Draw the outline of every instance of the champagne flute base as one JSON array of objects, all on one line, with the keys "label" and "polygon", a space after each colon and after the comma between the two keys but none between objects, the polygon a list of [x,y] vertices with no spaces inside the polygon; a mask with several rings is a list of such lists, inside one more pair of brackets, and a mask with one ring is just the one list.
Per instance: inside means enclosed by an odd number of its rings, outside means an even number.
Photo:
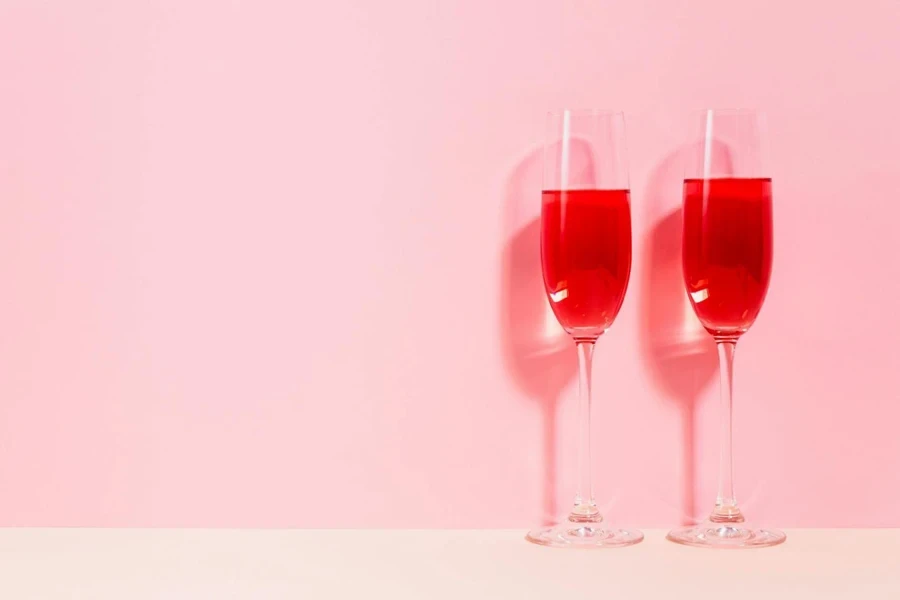
[{"label": "champagne flute base", "polygon": [[786,538],[784,533],[775,529],[766,529],[756,528],[745,523],[735,523],[706,521],[698,525],[676,529],[669,532],[667,539],[673,542],[694,547],[729,549],[755,548],[775,546],[784,542]]},{"label": "champagne flute base", "polygon": [[535,529],[526,534],[526,540],[532,543],[545,546],[561,548],[584,548],[588,549],[625,547],[636,544],[642,541],[644,537],[640,531],[611,528],[602,524],[602,519],[598,518],[594,521],[570,518],[565,521],[555,525]]}]

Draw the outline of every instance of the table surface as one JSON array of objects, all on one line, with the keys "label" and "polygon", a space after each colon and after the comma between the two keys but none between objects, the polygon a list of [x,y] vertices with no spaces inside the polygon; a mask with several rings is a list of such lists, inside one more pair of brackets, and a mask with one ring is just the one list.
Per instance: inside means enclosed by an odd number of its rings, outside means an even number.
[{"label": "table surface", "polygon": [[692,598],[724,600],[787,598],[900,598],[900,530],[789,530],[786,544],[768,549],[717,551],[684,547],[664,541],[664,530],[646,530],[644,543],[629,548],[597,551],[549,549],[525,543],[522,530],[264,530],[0,529],[0,598],[85,599],[364,598],[468,599],[473,598],[592,598]]}]

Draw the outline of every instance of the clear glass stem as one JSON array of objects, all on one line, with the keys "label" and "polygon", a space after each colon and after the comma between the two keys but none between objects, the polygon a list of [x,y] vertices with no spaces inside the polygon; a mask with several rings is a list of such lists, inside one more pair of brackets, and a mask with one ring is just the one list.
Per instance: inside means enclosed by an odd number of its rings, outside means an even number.
[{"label": "clear glass stem", "polygon": [[596,339],[576,339],[579,369],[579,389],[578,482],[574,506],[569,520],[578,521],[600,521],[601,519],[594,497],[591,457],[591,385],[592,357]]},{"label": "clear glass stem", "polygon": [[735,498],[733,473],[732,436],[732,414],[733,364],[737,338],[716,339],[718,352],[720,372],[721,415],[720,454],[718,492],[715,508],[709,519],[714,522],[727,522],[736,523],[744,520]]}]

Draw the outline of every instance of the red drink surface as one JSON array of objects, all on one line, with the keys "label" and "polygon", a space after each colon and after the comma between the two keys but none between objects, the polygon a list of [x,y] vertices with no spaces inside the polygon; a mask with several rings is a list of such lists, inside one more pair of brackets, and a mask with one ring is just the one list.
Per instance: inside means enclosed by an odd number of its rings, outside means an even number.
[{"label": "red drink surface", "polygon": [[731,337],[745,333],[755,320],[761,308],[769,285],[773,250],[771,178],[723,178],[719,179],[687,179],[684,184],[684,211],[683,266],[686,286],[695,311],[704,327],[713,335]]},{"label": "red drink surface", "polygon": [[596,337],[610,327],[622,304],[630,275],[632,247],[629,190],[584,190],[544,191],[542,201],[542,238],[541,251],[544,281],[552,309],[563,328],[575,337]]}]

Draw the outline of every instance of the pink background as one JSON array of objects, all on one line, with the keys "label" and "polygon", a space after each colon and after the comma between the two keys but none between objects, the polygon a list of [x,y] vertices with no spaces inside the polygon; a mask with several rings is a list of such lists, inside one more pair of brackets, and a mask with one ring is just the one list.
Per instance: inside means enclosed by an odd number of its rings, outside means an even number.
[{"label": "pink background", "polygon": [[680,145],[688,132],[688,111],[708,106],[753,106],[768,111],[776,212],[776,264],[769,296],[758,323],[739,345],[736,369],[736,462],[739,500],[756,520],[784,526],[900,526],[900,350],[900,207],[900,4],[896,0],[837,2],[497,1],[24,1],[0,1],[0,445],[0,525],[523,527],[568,504],[574,476],[574,354],[547,312],[539,277],[537,226],[544,111],[557,106],[621,107],[627,111],[635,235],[634,269],[624,308],[596,354],[599,499],[619,523],[661,527],[707,511],[715,493],[717,395],[713,349],[684,308],[679,270]]}]

